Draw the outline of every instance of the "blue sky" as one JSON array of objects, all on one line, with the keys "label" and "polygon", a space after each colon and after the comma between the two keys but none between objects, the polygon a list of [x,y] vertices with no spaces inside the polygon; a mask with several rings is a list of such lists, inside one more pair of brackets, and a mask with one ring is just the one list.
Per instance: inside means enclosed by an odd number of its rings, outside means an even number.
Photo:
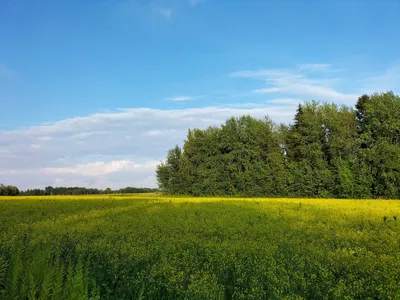
[{"label": "blue sky", "polygon": [[360,94],[390,90],[400,93],[400,0],[305,1],[183,0],[111,0],[61,1],[0,0],[0,96],[2,116],[0,120],[0,181],[27,187],[75,184],[93,186],[155,185],[154,168],[168,148],[183,141],[187,128],[218,124],[231,115],[251,114],[257,117],[268,115],[277,122],[291,122],[298,101],[313,100],[335,102],[339,104],[353,105]]}]

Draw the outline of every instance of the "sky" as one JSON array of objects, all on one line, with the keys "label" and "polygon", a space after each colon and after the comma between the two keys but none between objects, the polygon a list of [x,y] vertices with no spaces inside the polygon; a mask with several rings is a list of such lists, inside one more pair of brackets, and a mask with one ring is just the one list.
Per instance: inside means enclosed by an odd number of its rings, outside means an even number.
[{"label": "sky", "polygon": [[0,183],[17,185],[21,189],[51,186],[80,186],[102,188],[118,188],[128,186],[156,187],[155,168],[165,158],[167,150],[177,144],[182,145],[189,128],[202,128],[220,124],[229,117],[248,114],[258,118],[268,116],[277,123],[291,123],[298,103],[311,100],[332,102],[342,105],[353,106],[361,94],[391,90],[400,94],[400,0],[325,0],[282,0],[66,0],[0,0]]}]

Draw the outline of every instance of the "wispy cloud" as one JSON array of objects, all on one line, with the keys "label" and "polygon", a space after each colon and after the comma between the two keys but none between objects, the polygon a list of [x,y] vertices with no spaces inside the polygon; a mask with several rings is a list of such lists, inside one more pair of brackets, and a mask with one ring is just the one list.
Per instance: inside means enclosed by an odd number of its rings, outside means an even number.
[{"label": "wispy cloud", "polygon": [[[22,188],[43,187],[47,185],[80,185],[103,188],[108,187],[117,188],[129,185],[156,186],[155,169],[157,162],[165,158],[166,151],[176,144],[181,144],[187,133],[187,128],[205,128],[211,125],[219,125],[232,116],[250,115],[257,118],[262,118],[267,115],[277,123],[283,122],[288,123],[293,119],[297,104],[305,99],[325,100],[340,103],[353,104],[360,94],[355,95],[343,93],[340,89],[340,85],[344,79],[332,77],[332,66],[318,65],[296,66],[292,69],[271,69],[249,70],[232,73],[232,77],[250,79],[266,85],[252,91],[253,95],[258,94],[266,98],[256,103],[246,102],[234,103],[197,108],[173,109],[129,108],[61,120],[56,122],[14,130],[0,130],[0,177],[4,183],[17,185]],[[375,75],[356,82],[360,89],[369,86],[380,89],[393,89],[400,88],[400,65],[393,64],[380,75]],[[188,101],[205,96],[180,94],[166,99],[172,101]]]},{"label": "wispy cloud", "polygon": [[195,6],[199,4],[200,3],[204,2],[204,0],[190,0],[191,5]]},{"label": "wispy cloud", "polygon": [[292,98],[273,98],[275,99],[270,99],[260,102],[235,103],[226,105],[227,107],[236,108],[252,108],[250,109],[259,108],[265,108],[267,104],[268,106],[271,110],[271,111],[275,109],[276,108],[283,109],[287,109],[290,111],[296,111],[294,110],[296,109],[292,110],[293,105],[297,107],[297,105],[304,102],[300,99]]},{"label": "wispy cloud", "polygon": [[270,104],[284,105],[293,106],[293,105],[297,106],[298,104],[304,102],[300,99],[290,98],[279,98],[275,99],[267,100],[266,102]]},{"label": "wispy cloud", "polygon": [[0,78],[2,78],[11,79],[15,77],[17,73],[13,70],[11,69],[6,65],[2,63],[0,63]]},{"label": "wispy cloud", "polygon": [[331,66],[331,64],[299,64],[298,67],[299,71],[303,71],[320,72],[325,72],[332,71]]},{"label": "wispy cloud", "polygon": [[201,3],[205,2],[205,0],[191,0],[169,1],[161,0],[151,1],[123,0],[125,1],[120,1],[114,6],[116,7],[115,12],[119,17],[132,18],[139,20],[147,20],[152,14],[156,16],[165,18],[165,20],[169,20],[179,13],[183,11],[185,7],[189,5],[193,7],[197,6]]},{"label": "wispy cloud", "polygon": [[396,62],[387,67],[382,74],[369,76],[361,81],[361,83],[365,88],[364,92],[370,93],[375,92],[385,92],[391,90],[397,93],[400,93],[400,62]]},{"label": "wispy cloud", "polygon": [[[143,20],[147,20],[149,16],[154,15],[161,16],[168,20],[172,17],[174,9],[177,6],[172,4],[175,3],[169,0],[167,4],[166,1],[146,1],[130,0],[126,0],[116,4],[116,9],[115,11],[119,17],[132,18],[143,21]],[[166,4],[170,7],[161,6]]]},{"label": "wispy cloud", "polygon": [[120,187],[128,185],[139,185],[156,186],[155,173],[156,163],[165,158],[166,151],[176,144],[181,144],[187,133],[187,128],[205,128],[211,125],[219,125],[232,116],[250,115],[259,118],[269,115],[275,122],[289,122],[293,117],[296,107],[277,103],[273,105],[248,104],[244,107],[214,106],[210,107],[166,110],[143,108],[127,109],[62,120],[57,122],[15,130],[0,131],[0,169],[1,179],[6,183],[18,185],[22,188],[43,187],[47,185],[66,185],[75,184],[96,187]]},{"label": "wispy cloud", "polygon": [[165,130],[151,130],[144,132],[143,133],[144,136],[156,136],[172,134],[176,132],[176,130],[174,129],[169,129]]},{"label": "wispy cloud", "polygon": [[172,9],[170,8],[163,8],[158,11],[167,19],[170,19],[172,15]]},{"label": "wispy cloud", "polygon": [[174,96],[176,97],[171,97],[165,99],[172,101],[181,102],[192,100],[196,97],[188,96]]},{"label": "wispy cloud", "polygon": [[75,165],[66,167],[60,167],[46,168],[42,170],[46,173],[55,174],[76,174],[88,176],[98,176],[124,171],[132,171],[136,170],[149,169],[154,170],[158,162],[154,161],[142,164],[138,164],[130,160],[118,160],[107,162],[99,161],[90,163],[80,164]]},{"label": "wispy cloud", "polygon": [[342,79],[338,78],[327,77],[328,73],[320,77],[311,76],[311,72],[326,72],[330,70],[330,65],[326,64],[308,64],[306,65],[301,65],[296,69],[272,69],[250,70],[235,72],[230,75],[234,77],[249,78],[260,80],[265,82],[266,86],[265,88],[253,90],[254,93],[259,94],[263,94],[278,93],[284,95],[293,95],[297,97],[306,97],[310,100],[331,101],[347,104],[353,103],[357,99],[358,95],[340,92],[333,87]]}]

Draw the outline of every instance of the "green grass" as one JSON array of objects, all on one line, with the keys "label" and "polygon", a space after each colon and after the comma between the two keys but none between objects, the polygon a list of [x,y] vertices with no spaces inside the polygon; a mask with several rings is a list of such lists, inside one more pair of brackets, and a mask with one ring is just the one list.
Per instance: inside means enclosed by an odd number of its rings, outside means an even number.
[{"label": "green grass", "polygon": [[[0,198],[0,299],[14,299],[12,293],[21,292],[18,299],[50,299],[61,269],[63,275],[59,289],[65,299],[95,299],[100,295],[101,299],[369,299],[400,299],[400,201],[358,200],[266,199],[176,198],[154,195],[106,196],[60,197],[34,197]],[[28,288],[21,288],[24,282],[35,289],[29,298]]]}]

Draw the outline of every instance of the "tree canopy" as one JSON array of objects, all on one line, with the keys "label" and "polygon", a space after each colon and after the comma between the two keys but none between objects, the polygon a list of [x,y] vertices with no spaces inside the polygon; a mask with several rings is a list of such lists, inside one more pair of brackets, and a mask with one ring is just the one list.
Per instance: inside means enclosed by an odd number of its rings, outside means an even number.
[{"label": "tree canopy", "polygon": [[20,193],[19,189],[16,186],[10,185],[5,186],[7,185],[0,184],[0,196],[16,196],[20,194]]},{"label": "tree canopy", "polygon": [[293,123],[289,125],[275,124],[268,118],[260,120],[250,116],[232,117],[219,127],[212,126],[205,129],[190,129],[182,147],[176,146],[168,151],[166,160],[159,165],[156,172],[160,189],[171,194],[249,196],[306,197],[371,198],[400,198],[400,97],[391,92],[360,96],[354,108],[312,101],[299,104]]}]

